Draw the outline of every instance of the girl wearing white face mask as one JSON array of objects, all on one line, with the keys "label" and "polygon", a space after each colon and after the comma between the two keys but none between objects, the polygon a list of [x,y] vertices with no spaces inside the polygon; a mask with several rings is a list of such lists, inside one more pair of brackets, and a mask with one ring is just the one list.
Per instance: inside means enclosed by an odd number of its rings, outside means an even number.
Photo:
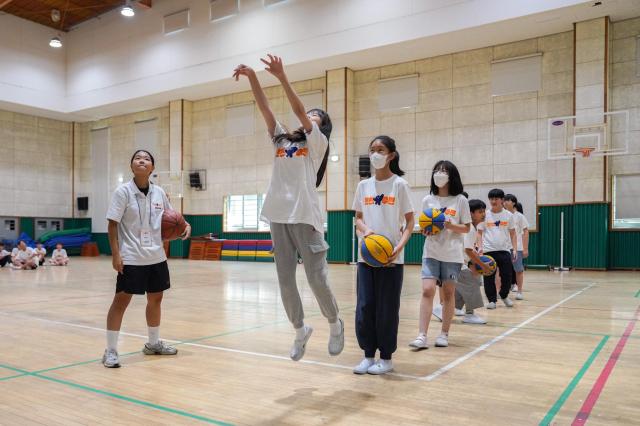
[{"label": "girl wearing white face mask", "polygon": [[[410,237],[414,226],[414,212],[411,203],[408,183],[400,177],[405,173],[399,168],[399,156],[393,139],[387,136],[378,136],[370,144],[369,150],[371,162],[376,171],[374,176],[359,183],[354,199],[353,208],[356,213],[356,224],[359,236],[363,238],[372,234],[378,234],[387,237],[394,247],[390,264],[384,267],[371,267],[364,262],[359,253],[357,281],[356,333],[359,345],[364,352],[364,358],[354,369],[354,374],[383,374],[393,370],[391,358],[397,347],[397,336],[399,319],[400,297],[403,279],[403,249]],[[375,362],[375,355],[378,350],[380,354],[380,360]]]},{"label": "girl wearing white face mask", "polygon": [[422,296],[420,306],[419,335],[408,345],[418,350],[428,348],[427,333],[433,306],[436,285],[441,287],[441,292],[443,307],[442,330],[440,336],[436,339],[435,346],[440,347],[448,347],[448,334],[455,307],[455,285],[463,263],[463,236],[470,231],[471,218],[468,201],[462,194],[463,187],[459,173],[455,165],[447,160],[437,162],[432,171],[430,194],[423,199],[422,210],[440,209],[447,218],[442,231],[434,235],[424,232],[426,238],[423,253],[422,278]]}]

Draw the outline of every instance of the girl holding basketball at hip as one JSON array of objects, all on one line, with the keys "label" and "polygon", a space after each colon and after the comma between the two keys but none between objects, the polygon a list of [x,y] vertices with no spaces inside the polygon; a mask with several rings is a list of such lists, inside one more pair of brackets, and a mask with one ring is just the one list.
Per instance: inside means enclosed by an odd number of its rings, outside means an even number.
[{"label": "girl holding basketball at hip", "polygon": [[[155,162],[152,154],[144,150],[137,150],[131,158],[131,169],[134,175],[133,180],[119,186],[114,193],[107,215],[109,241],[112,253],[113,268],[117,271],[116,292],[107,317],[107,345],[102,360],[104,367],[115,368],[120,366],[117,348],[119,332],[124,314],[133,294],[147,294],[146,318],[148,327],[149,341],[143,346],[143,353],[150,355],[175,355],[177,350],[158,339],[161,314],[161,303],[164,291],[170,288],[170,279],[166,256],[161,235],[161,224],[164,210],[173,210],[163,189],[151,183],[149,178],[154,169]],[[186,229],[181,237],[185,239],[189,237],[192,228],[187,224]]]},{"label": "girl holding basketball at hip", "polygon": [[[364,352],[364,359],[353,370],[355,374],[385,374],[393,369],[391,358],[397,347],[397,337],[399,320],[400,298],[403,281],[404,247],[410,239],[414,224],[414,212],[411,202],[408,182],[401,178],[405,173],[399,168],[399,157],[394,140],[388,136],[378,136],[369,144],[369,152],[371,163],[375,169],[375,176],[359,182],[354,198],[353,206],[356,216],[356,225],[359,236],[363,239],[374,234],[386,237],[393,246],[387,265],[380,267],[373,267],[364,262],[361,252],[359,254],[357,276],[357,302],[355,324],[357,338],[360,347]],[[375,363],[375,353],[379,350],[381,359]]]},{"label": "girl holding basketball at hip", "polygon": [[344,345],[344,325],[338,314],[338,307],[327,280],[328,268],[326,257],[329,246],[324,239],[324,226],[316,189],[321,183],[326,167],[329,150],[328,139],[332,129],[331,120],[325,111],[318,109],[307,111],[288,80],[281,58],[270,55],[265,59],[261,59],[269,73],[278,79],[282,86],[292,109],[302,126],[292,131],[285,129],[276,119],[253,69],[245,65],[237,65],[233,75],[238,80],[242,75],[248,78],[255,99],[264,119],[273,144],[274,154],[273,172],[260,218],[269,223],[274,247],[274,256],[282,301],[289,320],[295,329],[296,335],[290,354],[291,360],[298,361],[304,356],[306,345],[313,331],[311,326],[305,325],[303,308],[296,282],[296,272],[298,253],[302,258],[307,278],[324,317],[328,320],[330,332],[328,347],[329,354],[335,356],[342,352]]},{"label": "girl holding basketball at hip", "polygon": [[426,237],[423,253],[422,275],[422,296],[420,306],[419,335],[408,345],[416,349],[425,349],[429,347],[427,340],[427,333],[432,312],[436,285],[441,287],[441,294],[443,298],[443,319],[441,335],[435,340],[435,347],[447,347],[449,330],[455,307],[455,284],[458,279],[463,261],[463,235],[469,232],[472,221],[468,201],[463,194],[463,187],[459,173],[455,165],[448,161],[443,160],[436,163],[432,171],[430,186],[430,194],[423,199],[422,211],[429,211],[438,210],[445,215],[444,229],[434,234],[424,229],[423,233]]}]

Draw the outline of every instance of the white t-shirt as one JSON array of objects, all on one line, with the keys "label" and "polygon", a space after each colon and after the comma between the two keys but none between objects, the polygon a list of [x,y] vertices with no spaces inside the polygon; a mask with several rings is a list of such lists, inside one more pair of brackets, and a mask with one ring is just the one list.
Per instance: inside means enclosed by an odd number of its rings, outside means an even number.
[{"label": "white t-shirt", "polygon": [[529,224],[525,216],[517,211],[513,213],[514,217],[515,226],[517,239],[517,251],[523,251],[523,239],[524,229],[528,229]]},{"label": "white t-shirt", "polygon": [[[402,236],[402,230],[406,225],[405,214],[414,212],[411,202],[408,182],[395,174],[390,178],[383,181],[377,181],[375,176],[359,182],[354,198],[353,209],[358,212],[362,212],[364,223],[375,233],[387,237],[394,247],[399,243]],[[404,249],[393,263],[398,264],[404,264]],[[358,251],[358,261],[363,262],[360,251]]]},{"label": "white t-shirt", "polygon": [[25,247],[27,248],[23,251],[16,247],[12,251],[12,257],[14,257],[19,260],[24,261],[26,261],[32,258],[34,254],[34,250],[30,247]]},{"label": "white t-shirt", "polygon": [[65,249],[54,249],[52,253],[52,258],[55,259],[65,259],[68,257]]},{"label": "white t-shirt", "polygon": [[[119,186],[114,193],[106,218],[118,222],[118,236],[120,253],[124,265],[133,265],[142,266],[160,263],[166,260],[166,256],[161,235],[161,224],[163,211],[172,209],[164,190],[160,187],[150,183],[147,197],[139,190],[134,181],[132,180]],[[150,230],[151,236],[151,244],[147,247],[142,247],[141,234],[143,227]]]},{"label": "white t-shirt", "polygon": [[486,211],[485,221],[482,223],[483,237],[483,252],[502,251],[509,251],[512,249],[512,245],[510,235],[510,230],[515,228],[514,217],[508,210],[504,209],[499,213],[494,213],[490,210]]},{"label": "white t-shirt", "polygon": [[463,243],[463,249],[464,261],[461,269],[468,269],[468,264],[471,260],[467,254],[466,249],[476,250],[477,231],[476,227],[471,223],[470,227],[470,231],[466,234],[464,234]]},{"label": "white t-shirt", "polygon": [[[327,138],[322,134],[316,123],[312,121],[312,130],[306,136],[306,141],[294,142],[284,139],[274,145],[274,160],[273,171],[261,214],[261,219],[266,222],[283,223],[303,223],[311,225],[319,232],[324,232],[323,220],[316,188],[317,171],[322,163],[328,144]],[[287,131],[277,122],[274,131],[274,137]]]},{"label": "white t-shirt", "polygon": [[3,258],[9,255],[11,255],[11,253],[4,249],[0,251],[0,258]]},{"label": "white t-shirt", "polygon": [[35,254],[45,256],[46,254],[46,249],[43,247],[39,249],[37,247],[33,249]]},{"label": "white t-shirt", "polygon": [[[442,262],[463,263],[463,244],[464,234],[455,233],[448,229],[444,229],[437,234],[426,237],[423,252],[423,258],[431,258]],[[455,196],[442,197],[430,194],[423,199],[422,206],[422,211],[434,208],[442,210],[449,221],[453,224],[468,224],[472,222],[468,201],[462,194]]]}]

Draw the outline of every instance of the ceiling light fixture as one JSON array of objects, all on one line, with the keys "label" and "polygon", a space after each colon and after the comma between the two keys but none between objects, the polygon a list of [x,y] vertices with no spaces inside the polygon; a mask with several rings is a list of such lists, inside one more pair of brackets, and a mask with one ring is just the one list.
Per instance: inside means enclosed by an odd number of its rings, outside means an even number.
[{"label": "ceiling light fixture", "polygon": [[330,156],[330,160],[333,162],[338,162],[340,158],[338,154],[333,154]]},{"label": "ceiling light fixture", "polygon": [[60,11],[57,9],[52,9],[51,12],[51,20],[55,23],[59,22],[61,17]]},{"label": "ceiling light fixture", "polygon": [[127,0],[126,3],[121,10],[121,14],[126,17],[132,17],[135,15],[135,11],[134,10],[131,6],[130,4],[130,0]]},{"label": "ceiling light fixture", "polygon": [[62,47],[62,42],[61,40],[57,35],[50,40],[49,45],[54,48],[58,48]]}]

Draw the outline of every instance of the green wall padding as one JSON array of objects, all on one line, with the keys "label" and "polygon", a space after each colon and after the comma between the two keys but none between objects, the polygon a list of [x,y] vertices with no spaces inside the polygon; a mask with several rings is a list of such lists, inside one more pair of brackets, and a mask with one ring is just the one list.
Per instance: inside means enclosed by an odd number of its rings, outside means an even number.
[{"label": "green wall padding", "polygon": [[606,269],[608,264],[608,224],[609,208],[608,204],[593,204],[577,204],[573,206],[572,234],[572,248],[571,265],[575,268]]},{"label": "green wall padding", "polygon": [[92,233],[92,240],[96,242],[97,243],[100,254],[104,254],[111,255],[111,250],[108,239],[108,233]]},{"label": "green wall padding", "polygon": [[[536,264],[560,266],[560,226],[561,213],[564,212],[564,266],[571,266],[572,252],[572,246],[571,248],[573,227],[572,206],[541,206],[539,210],[539,219],[538,224],[539,228],[537,237],[538,249],[537,260]],[[530,264],[534,264],[531,260]]]},{"label": "green wall padding", "polygon": [[327,211],[327,223],[328,231],[324,237],[330,246],[327,258],[329,262],[342,262],[346,263],[351,262],[353,254],[351,253],[352,247],[352,235],[354,211],[348,210],[344,211]]},{"label": "green wall padding", "polygon": [[68,229],[87,228],[85,227],[91,228],[91,218],[67,218],[63,220],[63,225],[65,230]]},{"label": "green wall padding", "polygon": [[421,264],[422,262],[423,249],[425,240],[425,237],[420,233],[413,233],[406,246],[404,250],[404,258],[405,264]]},{"label": "green wall padding", "polygon": [[608,248],[608,268],[613,269],[640,269],[640,231],[609,231]]},{"label": "green wall padding", "polygon": [[26,232],[33,240],[35,232],[34,219],[35,218],[30,218],[22,217],[19,220],[19,229],[20,233]]}]

